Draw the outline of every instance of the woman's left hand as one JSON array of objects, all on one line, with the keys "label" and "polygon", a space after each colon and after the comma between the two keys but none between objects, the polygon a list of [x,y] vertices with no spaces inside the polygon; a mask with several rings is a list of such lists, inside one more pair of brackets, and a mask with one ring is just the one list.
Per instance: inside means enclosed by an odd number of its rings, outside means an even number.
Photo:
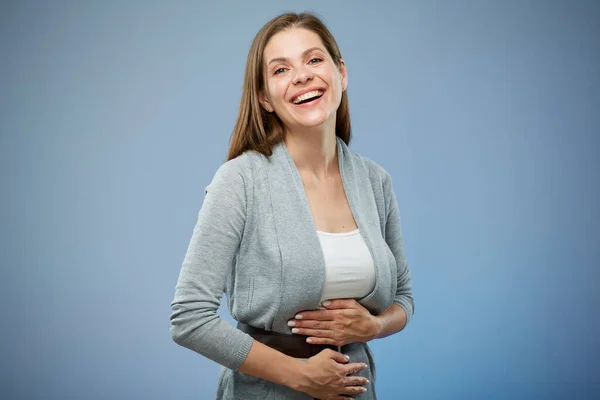
[{"label": "woman's left hand", "polygon": [[382,324],[378,318],[374,316],[354,299],[336,299],[323,302],[324,310],[303,311],[296,314],[295,318],[288,322],[288,326],[293,327],[292,333],[308,336],[306,341],[312,344],[326,344],[340,346],[355,342],[367,342],[377,337],[382,328]]}]

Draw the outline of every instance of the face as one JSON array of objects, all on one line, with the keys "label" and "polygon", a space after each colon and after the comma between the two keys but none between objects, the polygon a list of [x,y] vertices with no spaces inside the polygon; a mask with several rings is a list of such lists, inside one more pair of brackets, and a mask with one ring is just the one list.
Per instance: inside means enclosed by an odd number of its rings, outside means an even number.
[{"label": "face", "polygon": [[287,130],[310,128],[329,125],[335,126],[336,113],[341,101],[342,92],[346,89],[347,81],[347,75],[345,65],[342,60],[339,67],[335,64],[318,35],[312,31],[300,28],[293,28],[278,33],[271,38],[264,51],[264,65],[265,89],[259,94],[261,103],[266,110],[277,114],[283,123]]}]

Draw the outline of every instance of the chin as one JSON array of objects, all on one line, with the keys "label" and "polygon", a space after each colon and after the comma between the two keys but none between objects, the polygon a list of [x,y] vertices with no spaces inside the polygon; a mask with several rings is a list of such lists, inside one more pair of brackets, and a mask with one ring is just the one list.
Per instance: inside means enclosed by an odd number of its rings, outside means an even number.
[{"label": "chin", "polygon": [[317,119],[319,120],[315,120],[305,121],[307,120],[302,121],[298,121],[298,125],[304,128],[315,128],[324,125],[326,121],[326,119]]},{"label": "chin", "polygon": [[314,128],[320,126],[324,124],[331,118],[335,118],[335,114],[331,115],[325,115],[320,113],[319,115],[307,116],[300,118],[296,119],[296,125],[300,126],[304,128]]}]

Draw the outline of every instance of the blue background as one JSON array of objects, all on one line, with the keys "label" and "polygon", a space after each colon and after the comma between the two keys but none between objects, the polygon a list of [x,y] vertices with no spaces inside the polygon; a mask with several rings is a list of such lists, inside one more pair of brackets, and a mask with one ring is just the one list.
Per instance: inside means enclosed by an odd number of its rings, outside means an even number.
[{"label": "blue background", "polygon": [[351,149],[378,162],[392,174],[402,214],[407,256],[413,275],[416,315],[404,332],[372,343],[378,367],[377,391],[381,399],[588,399],[600,397],[600,228],[598,212],[600,201],[600,1],[496,1],[308,2],[68,1],[3,1],[0,10],[0,157],[2,194],[0,212],[1,295],[0,394],[1,398],[172,399],[212,399],[220,366],[172,342],[169,331],[170,301],[206,186],[225,157],[239,103],[245,59],[253,36],[267,20],[284,11],[317,10],[336,36],[347,64],[354,138]]}]

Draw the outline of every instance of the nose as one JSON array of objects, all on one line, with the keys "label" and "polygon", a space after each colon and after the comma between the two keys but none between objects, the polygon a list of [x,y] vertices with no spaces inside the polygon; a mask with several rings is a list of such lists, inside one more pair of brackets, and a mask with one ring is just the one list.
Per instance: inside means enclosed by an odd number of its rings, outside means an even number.
[{"label": "nose", "polygon": [[311,70],[304,65],[294,69],[294,74],[293,81],[291,81],[295,84],[303,83],[313,78],[313,75]]}]

